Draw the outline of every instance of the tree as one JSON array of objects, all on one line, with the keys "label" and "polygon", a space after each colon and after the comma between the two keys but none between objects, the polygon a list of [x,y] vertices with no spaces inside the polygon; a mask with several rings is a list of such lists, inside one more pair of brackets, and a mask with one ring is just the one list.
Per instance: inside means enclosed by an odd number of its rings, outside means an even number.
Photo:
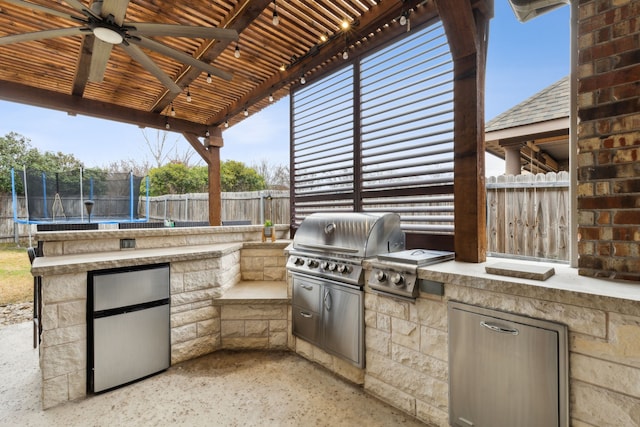
[{"label": "tree", "polygon": [[150,187],[150,196],[158,196],[166,194],[180,194],[202,192],[206,192],[208,187],[208,172],[206,167],[202,166],[189,167],[180,163],[172,163],[161,167],[151,169],[149,173]]},{"label": "tree", "polygon": [[257,164],[252,165],[252,168],[256,170],[257,173],[263,177],[267,188],[272,189],[288,189],[290,184],[290,176],[289,167],[281,164],[271,164],[267,159],[263,159]]},{"label": "tree", "polygon": [[[74,155],[61,153],[62,152],[55,153],[47,151],[42,153],[36,148],[31,147],[31,141],[27,138],[15,132],[11,132],[0,139],[0,192],[5,193],[11,192],[11,177],[10,172],[12,168],[19,171],[25,167],[29,170],[34,170],[54,173],[55,172],[63,172],[80,169],[84,166],[80,160],[76,159]],[[22,192],[22,187],[21,180],[16,180],[17,191]]]},{"label": "tree", "polygon": [[258,174],[255,169],[246,166],[244,163],[232,160],[229,160],[221,162],[220,172],[221,178],[221,187],[223,192],[257,191],[266,189],[265,181],[263,177]]}]

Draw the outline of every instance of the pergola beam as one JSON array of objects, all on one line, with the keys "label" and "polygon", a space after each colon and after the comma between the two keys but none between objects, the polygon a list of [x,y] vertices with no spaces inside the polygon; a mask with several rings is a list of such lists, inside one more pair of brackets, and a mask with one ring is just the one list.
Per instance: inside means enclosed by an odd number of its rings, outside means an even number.
[{"label": "pergola beam", "polygon": [[492,16],[492,0],[487,0],[475,8],[470,0],[435,0],[446,32],[454,63],[454,225],[455,229],[454,244],[457,260],[477,263],[486,261],[486,209],[484,147],[484,89],[489,21]]}]

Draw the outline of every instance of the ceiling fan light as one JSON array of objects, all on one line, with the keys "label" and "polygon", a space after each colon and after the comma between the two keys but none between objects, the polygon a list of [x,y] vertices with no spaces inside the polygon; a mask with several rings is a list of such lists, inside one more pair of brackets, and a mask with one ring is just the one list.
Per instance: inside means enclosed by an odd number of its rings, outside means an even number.
[{"label": "ceiling fan light", "polygon": [[116,31],[110,28],[97,26],[93,31],[93,34],[100,40],[110,44],[117,45],[123,42],[123,36]]}]

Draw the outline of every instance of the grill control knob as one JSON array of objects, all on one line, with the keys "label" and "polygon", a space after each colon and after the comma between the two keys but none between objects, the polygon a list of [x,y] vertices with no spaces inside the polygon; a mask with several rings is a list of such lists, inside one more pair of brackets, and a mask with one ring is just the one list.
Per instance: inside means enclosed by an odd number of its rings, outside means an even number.
[{"label": "grill control knob", "polygon": [[348,274],[349,273],[352,271],[352,267],[348,265],[341,264],[337,266],[337,271],[340,273]]},{"label": "grill control knob", "polygon": [[303,258],[297,257],[294,260],[294,264],[297,265],[303,265],[305,262]]},{"label": "grill control knob", "polygon": [[403,276],[399,273],[393,273],[390,278],[390,281],[396,286],[402,286],[404,280]]},{"label": "grill control knob", "polygon": [[375,273],[375,278],[380,282],[384,282],[387,278],[387,274],[386,276],[385,272],[380,270]]},{"label": "grill control knob", "polygon": [[320,263],[320,268],[324,270],[327,270],[329,265],[329,263],[325,261],[324,261]]},{"label": "grill control knob", "polygon": [[328,268],[331,271],[335,271],[337,267],[338,266],[334,263],[329,263]]},{"label": "grill control knob", "polygon": [[318,266],[318,261],[310,259],[308,260],[307,261],[307,266],[311,268],[314,268]]}]

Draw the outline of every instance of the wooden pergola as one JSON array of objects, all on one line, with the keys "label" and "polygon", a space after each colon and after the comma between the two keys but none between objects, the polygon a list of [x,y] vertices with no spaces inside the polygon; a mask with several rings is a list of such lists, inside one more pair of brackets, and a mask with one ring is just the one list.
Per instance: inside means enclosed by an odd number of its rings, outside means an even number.
[{"label": "wooden pergola", "polygon": [[[90,82],[89,73],[94,37],[93,33],[0,45],[0,99],[152,128],[165,129],[181,133],[207,163],[209,168],[209,221],[211,225],[221,225],[220,186],[220,149],[223,145],[222,131],[226,125],[232,126],[245,118],[244,111],[256,112],[288,94],[291,86],[303,76],[310,82],[343,65],[342,53],[347,49],[355,53],[373,44],[380,45],[401,35],[407,28],[398,22],[402,15],[409,16],[413,27],[441,19],[445,28],[454,62],[455,167],[454,188],[455,200],[465,200],[455,204],[455,250],[458,261],[483,262],[486,254],[484,168],[484,81],[489,22],[493,15],[493,0],[223,0],[219,1],[189,0],[178,2],[167,0],[104,0],[104,4],[117,3],[126,8],[125,21],[216,27],[237,30],[239,41],[194,39],[168,36],[156,38],[164,44],[234,75],[230,82],[213,76],[211,80],[199,69],[151,51],[145,53],[183,90],[180,94],[170,90],[116,45],[111,51],[102,82]],[[0,37],[77,25],[63,16],[76,11],[64,0],[0,0]],[[37,5],[56,10],[55,15],[38,9]],[[91,1],[79,0],[88,9]],[[24,1],[36,7],[24,8]],[[274,25],[274,11],[280,22]]]}]

